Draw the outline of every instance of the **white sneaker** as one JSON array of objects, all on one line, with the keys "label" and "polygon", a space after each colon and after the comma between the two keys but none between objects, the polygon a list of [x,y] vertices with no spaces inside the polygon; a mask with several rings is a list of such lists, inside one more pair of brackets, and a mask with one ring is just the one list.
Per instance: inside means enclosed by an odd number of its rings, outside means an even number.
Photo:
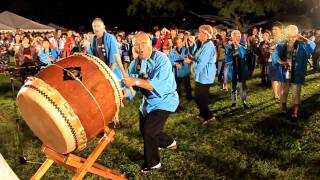
[{"label": "white sneaker", "polygon": [[141,171],[143,173],[147,173],[153,170],[156,170],[161,168],[161,163],[159,162],[158,164],[150,168],[142,168]]},{"label": "white sneaker", "polygon": [[153,169],[157,169],[161,168],[161,163],[159,162],[158,164],[150,168]]},{"label": "white sneaker", "polygon": [[173,143],[166,147],[166,149],[176,149],[177,148],[177,144],[175,140],[174,139]]},{"label": "white sneaker", "polygon": [[[170,145],[163,149],[168,149],[173,150],[177,149],[177,144],[175,140],[170,144]],[[160,150],[164,148],[159,148],[161,147],[157,148]]]}]

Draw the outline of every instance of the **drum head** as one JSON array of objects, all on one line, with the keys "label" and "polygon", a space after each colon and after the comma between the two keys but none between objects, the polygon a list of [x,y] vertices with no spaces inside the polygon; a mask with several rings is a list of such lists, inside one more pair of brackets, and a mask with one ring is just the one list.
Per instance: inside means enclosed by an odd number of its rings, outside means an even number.
[{"label": "drum head", "polygon": [[77,137],[79,129],[84,132],[83,127],[79,127],[77,131],[70,121],[74,121],[74,115],[70,116],[71,112],[66,110],[67,103],[52,96],[58,95],[49,91],[44,91],[44,89],[39,88],[31,81],[29,81],[21,88],[18,94],[17,99],[18,106],[22,116],[28,125],[37,137],[46,145],[57,152],[64,154],[74,151],[78,148],[79,141]]}]

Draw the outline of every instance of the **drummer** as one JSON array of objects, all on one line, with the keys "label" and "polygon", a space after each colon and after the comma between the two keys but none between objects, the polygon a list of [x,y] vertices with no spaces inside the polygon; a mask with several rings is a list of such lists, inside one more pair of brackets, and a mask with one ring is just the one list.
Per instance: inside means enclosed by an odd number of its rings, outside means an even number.
[{"label": "drummer", "polygon": [[87,49],[87,53],[91,55],[93,55],[104,61],[107,66],[115,73],[116,77],[120,80],[122,79],[122,75],[120,69],[116,63],[115,54],[118,54],[120,58],[120,54],[119,49],[117,43],[117,42],[114,36],[106,32],[105,26],[103,20],[100,18],[95,18],[92,23],[92,27],[94,32],[94,35],[91,41],[89,48]]},{"label": "drummer", "polygon": [[[171,63],[167,56],[163,53],[156,50],[152,50],[152,44],[148,35],[144,32],[140,32],[135,35],[134,51],[138,54],[138,58],[132,61],[128,69],[128,73],[129,77],[124,78],[123,82],[126,86],[135,88],[141,92],[143,96],[143,100],[139,110],[140,118],[140,132],[144,140],[144,158],[145,162],[141,171],[145,173],[151,170],[159,169],[161,166],[160,159],[159,148],[168,149],[177,149],[176,141],[167,135],[162,131],[165,124],[170,113],[175,111],[179,103],[179,98],[176,89],[176,85]],[[129,92],[125,91],[123,96],[129,96]]]},{"label": "drummer", "polygon": [[[104,61],[107,66],[114,72],[119,81],[121,81],[123,77],[120,69],[117,63],[116,62],[115,55],[119,55],[117,56],[121,58],[117,42],[114,36],[106,32],[105,26],[103,20],[100,18],[95,18],[92,23],[92,27],[94,32],[94,35],[91,41],[89,48],[87,49],[87,53],[91,55],[93,55]],[[119,119],[119,117],[117,113],[113,120],[114,124],[114,128],[120,128]]]}]

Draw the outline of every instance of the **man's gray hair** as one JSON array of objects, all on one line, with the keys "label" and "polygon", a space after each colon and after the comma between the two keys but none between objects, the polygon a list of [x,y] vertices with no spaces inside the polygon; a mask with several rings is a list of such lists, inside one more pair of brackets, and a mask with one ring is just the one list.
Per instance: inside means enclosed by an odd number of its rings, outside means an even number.
[{"label": "man's gray hair", "polygon": [[233,30],[231,33],[231,37],[234,37],[235,35],[236,34],[240,34],[241,36],[241,32],[238,30]]},{"label": "man's gray hair", "polygon": [[299,33],[298,27],[295,25],[288,25],[285,29],[285,33],[288,35],[297,34]]}]

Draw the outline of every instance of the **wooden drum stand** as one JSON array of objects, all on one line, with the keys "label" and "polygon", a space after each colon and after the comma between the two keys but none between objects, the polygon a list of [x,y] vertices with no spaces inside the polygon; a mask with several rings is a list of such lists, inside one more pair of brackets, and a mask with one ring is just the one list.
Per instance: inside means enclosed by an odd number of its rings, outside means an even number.
[{"label": "wooden drum stand", "polygon": [[45,162],[41,166],[31,179],[34,180],[39,180],[46,172],[54,162],[67,168],[77,173],[71,178],[74,180],[81,180],[86,174],[88,172],[92,173],[105,178],[119,180],[124,180],[126,179],[125,175],[121,174],[103,166],[99,164],[95,163],[95,162],[100,155],[108,144],[113,141],[113,137],[115,134],[115,132],[107,127],[106,127],[104,131],[104,136],[100,140],[97,146],[89,156],[87,159],[80,157],[70,153],[64,154],[58,153],[51,149],[45,145],[42,146],[42,151],[46,154],[47,158]]}]

